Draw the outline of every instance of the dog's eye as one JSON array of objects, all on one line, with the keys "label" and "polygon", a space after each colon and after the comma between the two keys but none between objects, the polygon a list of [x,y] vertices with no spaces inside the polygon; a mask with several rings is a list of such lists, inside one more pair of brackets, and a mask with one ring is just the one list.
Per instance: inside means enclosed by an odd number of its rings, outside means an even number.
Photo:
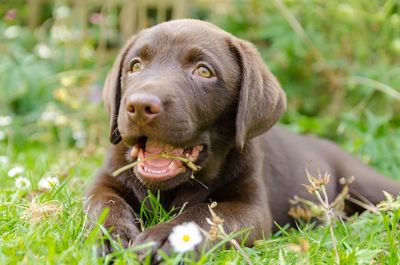
[{"label": "dog's eye", "polygon": [[212,73],[211,70],[206,67],[207,66],[201,65],[196,68],[195,73],[196,74],[200,76],[205,78],[209,78],[212,77]]},{"label": "dog's eye", "polygon": [[140,72],[142,70],[142,66],[141,62],[137,59],[135,59],[131,61],[130,66],[130,72],[133,73]]}]

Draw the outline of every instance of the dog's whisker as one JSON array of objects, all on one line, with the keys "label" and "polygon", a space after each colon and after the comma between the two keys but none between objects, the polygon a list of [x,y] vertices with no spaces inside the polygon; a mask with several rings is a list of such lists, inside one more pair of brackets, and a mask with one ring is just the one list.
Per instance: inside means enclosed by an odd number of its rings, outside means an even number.
[{"label": "dog's whisker", "polygon": [[208,190],[209,189],[208,186],[196,178],[195,178],[193,174],[191,176],[191,180],[194,180],[200,184],[202,185],[200,186],[202,186]]}]

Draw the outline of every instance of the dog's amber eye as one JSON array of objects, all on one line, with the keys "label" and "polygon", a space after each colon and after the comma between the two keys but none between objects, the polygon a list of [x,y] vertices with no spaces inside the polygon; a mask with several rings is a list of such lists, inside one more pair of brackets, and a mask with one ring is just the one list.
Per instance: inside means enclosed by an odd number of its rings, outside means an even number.
[{"label": "dog's amber eye", "polygon": [[212,77],[212,74],[210,70],[205,66],[199,66],[195,71],[196,74],[200,76],[205,78],[209,78]]},{"label": "dog's amber eye", "polygon": [[141,62],[140,62],[136,59],[134,60],[132,60],[130,64],[130,71],[131,73],[135,73],[138,72],[142,70],[142,66]]}]

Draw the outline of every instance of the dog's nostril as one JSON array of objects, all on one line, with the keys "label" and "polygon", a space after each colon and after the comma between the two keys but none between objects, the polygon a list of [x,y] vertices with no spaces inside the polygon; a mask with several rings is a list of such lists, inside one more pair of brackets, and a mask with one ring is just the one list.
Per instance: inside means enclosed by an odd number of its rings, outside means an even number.
[{"label": "dog's nostril", "polygon": [[146,119],[148,120],[153,118],[162,111],[162,105],[160,100],[157,96],[146,94],[133,94],[127,99],[126,109],[129,114],[132,118],[138,119],[138,118],[142,119]]},{"label": "dog's nostril", "polygon": [[127,107],[127,111],[130,113],[134,114],[135,113],[135,109],[134,105],[128,104]]},{"label": "dog's nostril", "polygon": [[150,107],[148,106],[145,107],[145,112],[149,114],[152,114],[153,113]]},{"label": "dog's nostril", "polygon": [[160,112],[160,107],[162,107],[158,104],[152,104],[148,106],[146,106],[144,110],[145,114],[156,114]]}]

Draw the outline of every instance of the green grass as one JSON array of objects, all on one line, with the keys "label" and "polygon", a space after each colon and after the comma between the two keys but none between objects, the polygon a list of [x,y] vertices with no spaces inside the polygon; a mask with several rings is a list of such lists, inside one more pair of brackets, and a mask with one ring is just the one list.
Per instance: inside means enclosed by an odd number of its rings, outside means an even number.
[{"label": "green grass", "polygon": [[[96,254],[99,226],[92,233],[83,228],[87,220],[82,208],[84,189],[90,182],[91,177],[101,163],[104,149],[99,147],[96,152],[88,154],[75,148],[66,148],[55,143],[50,146],[42,145],[22,150],[1,144],[2,150],[8,150],[0,155],[7,155],[9,162],[0,166],[0,180],[2,184],[0,192],[0,264],[104,264],[113,257],[116,264],[136,264],[137,260],[133,250],[120,248],[116,253],[105,258],[98,258]],[[374,261],[378,264],[398,264],[400,260],[398,250],[400,210],[396,210],[377,213],[365,213],[358,217],[356,216],[345,222],[336,221],[334,232],[337,239],[341,264],[370,264]],[[254,248],[243,248],[254,264],[334,264],[334,256],[328,228],[303,225],[299,230],[283,228],[275,235],[256,242]],[[166,260],[166,264],[177,264],[182,258],[189,264],[245,264],[244,258],[235,250],[219,248],[203,256],[200,262],[190,258],[190,255],[183,256],[176,255]],[[171,214],[157,204],[157,196],[153,195],[149,197],[151,208],[142,210],[142,217],[147,219],[145,225],[150,226],[169,219]],[[28,190],[18,190],[14,184],[15,178],[7,177],[7,172],[13,165],[23,165],[25,169],[24,175],[33,183]],[[61,185],[51,191],[43,192],[38,191],[37,184],[41,177],[51,174],[58,175]],[[59,211],[47,213],[40,221],[35,221],[31,202],[35,202],[34,208],[52,206]],[[303,241],[308,247],[300,251],[293,251],[293,244],[299,245]]]}]

